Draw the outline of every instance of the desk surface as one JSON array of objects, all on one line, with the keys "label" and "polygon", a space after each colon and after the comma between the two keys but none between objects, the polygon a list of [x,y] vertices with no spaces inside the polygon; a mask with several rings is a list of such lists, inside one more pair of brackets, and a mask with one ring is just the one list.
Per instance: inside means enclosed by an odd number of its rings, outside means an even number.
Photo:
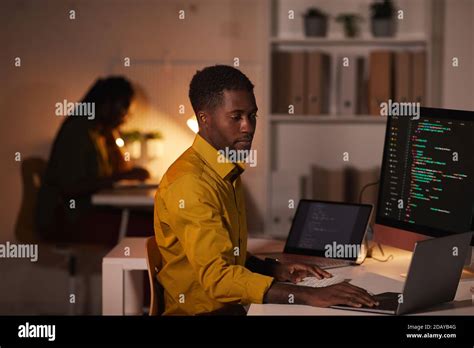
[{"label": "desk surface", "polygon": [[[390,291],[398,292],[402,290],[405,279],[402,275],[407,273],[412,253],[384,245],[385,257],[393,254],[393,259],[386,262],[380,262],[371,258],[367,259],[362,265],[358,266],[340,268],[328,270],[333,273],[352,279],[352,283],[374,293]],[[121,264],[124,270],[147,270],[146,259],[145,238],[125,238],[103,258],[103,264]],[[252,304],[247,315],[379,315],[368,313],[298,305]],[[455,299],[452,303],[442,304],[420,314],[425,315],[474,315],[474,309],[470,287],[474,285],[474,279],[464,279],[460,282]],[[248,251],[255,255],[264,257],[266,253],[273,253],[281,251],[284,245],[283,241],[259,238],[248,238]],[[377,249],[374,253],[375,258],[385,259]]]},{"label": "desk surface", "polygon": [[[405,276],[408,270],[412,253],[407,251],[387,246],[383,247],[385,257],[376,248],[373,256],[379,259],[384,259],[391,254],[394,258],[386,262],[381,262],[371,258],[366,259],[362,265],[332,269],[327,271],[352,280],[351,283],[361,287],[375,294],[383,292],[402,292],[405,280]],[[328,308],[321,308],[301,305],[253,304],[249,308],[248,315],[383,315],[381,314],[369,313],[346,310],[340,310]],[[474,285],[474,279],[463,279],[459,284],[456,296],[453,302],[439,305],[421,313],[422,312],[413,315],[474,315],[474,307],[470,287]]]},{"label": "desk surface", "polygon": [[146,237],[138,237],[132,238],[128,237],[123,239],[103,258],[102,263],[103,265],[116,264],[122,265],[123,269],[130,270],[147,270],[146,253]]},{"label": "desk surface", "polygon": [[97,205],[104,205],[124,208],[133,207],[153,207],[154,203],[154,196],[157,188],[114,188],[116,189],[103,190],[92,195],[92,204]]}]

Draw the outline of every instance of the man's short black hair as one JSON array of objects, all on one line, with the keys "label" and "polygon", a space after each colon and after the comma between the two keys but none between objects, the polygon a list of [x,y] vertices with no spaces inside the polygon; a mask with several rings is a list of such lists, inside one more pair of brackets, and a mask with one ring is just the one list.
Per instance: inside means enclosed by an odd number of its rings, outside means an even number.
[{"label": "man's short black hair", "polygon": [[196,72],[191,81],[189,91],[189,97],[196,116],[200,110],[211,110],[222,104],[223,92],[225,90],[244,90],[253,93],[254,86],[247,76],[237,69],[233,67],[225,65],[215,65]]}]

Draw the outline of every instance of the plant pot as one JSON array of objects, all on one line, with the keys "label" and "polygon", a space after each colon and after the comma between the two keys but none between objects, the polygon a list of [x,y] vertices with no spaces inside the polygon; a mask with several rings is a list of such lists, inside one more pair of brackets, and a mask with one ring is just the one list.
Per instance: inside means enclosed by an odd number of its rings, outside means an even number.
[{"label": "plant pot", "polygon": [[163,143],[162,139],[147,139],[146,142],[146,157],[150,159],[159,158],[163,156],[164,151],[163,147],[164,143]]},{"label": "plant pot", "polygon": [[373,18],[371,21],[371,27],[372,33],[374,37],[393,37],[395,33],[396,26],[396,22],[391,18]]},{"label": "plant pot", "polygon": [[129,153],[131,158],[135,160],[140,158],[141,156],[142,151],[141,150],[141,141],[139,140],[136,140],[126,143],[126,147]]},{"label": "plant pot", "polygon": [[325,37],[327,33],[327,17],[310,17],[306,16],[305,18],[304,16],[304,23],[305,35],[309,37]]},{"label": "plant pot", "polygon": [[358,36],[359,32],[359,28],[358,24],[354,23],[349,23],[351,24],[345,24],[344,27],[344,32],[346,37],[349,38],[354,38]]}]

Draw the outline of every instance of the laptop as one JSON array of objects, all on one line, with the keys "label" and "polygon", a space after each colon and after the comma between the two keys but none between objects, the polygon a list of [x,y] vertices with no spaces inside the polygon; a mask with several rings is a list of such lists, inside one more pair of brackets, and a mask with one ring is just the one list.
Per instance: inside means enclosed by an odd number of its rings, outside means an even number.
[{"label": "laptop", "polygon": [[267,255],[285,263],[294,262],[316,265],[325,269],[355,265],[362,263],[366,254],[363,242],[372,211],[372,205],[301,199],[299,203],[293,220],[283,253]]},{"label": "laptop", "polygon": [[464,264],[471,247],[470,242],[474,233],[468,232],[444,237],[427,240],[416,243],[406,280],[402,293],[389,292],[378,294],[373,297],[379,301],[378,307],[351,307],[343,305],[330,306],[331,308],[388,314],[399,315],[453,300],[457,290]]}]

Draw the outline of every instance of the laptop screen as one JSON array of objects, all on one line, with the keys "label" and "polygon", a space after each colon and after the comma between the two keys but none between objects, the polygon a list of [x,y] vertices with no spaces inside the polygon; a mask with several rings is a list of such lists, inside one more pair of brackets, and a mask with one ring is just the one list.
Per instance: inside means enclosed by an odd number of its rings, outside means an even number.
[{"label": "laptop screen", "polygon": [[309,200],[301,200],[298,206],[285,247],[285,253],[289,253],[336,258],[353,259],[357,259],[356,248],[360,248],[370,216],[372,209],[372,205],[355,204]]}]

